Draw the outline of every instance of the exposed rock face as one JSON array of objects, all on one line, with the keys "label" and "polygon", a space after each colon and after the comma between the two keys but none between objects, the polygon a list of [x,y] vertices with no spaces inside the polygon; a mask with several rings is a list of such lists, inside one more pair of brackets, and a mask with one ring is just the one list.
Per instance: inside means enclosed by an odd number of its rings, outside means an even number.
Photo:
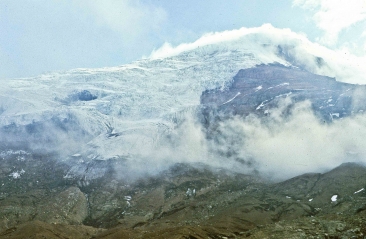
[{"label": "exposed rock face", "polygon": [[39,205],[35,219],[51,223],[65,223],[73,225],[81,224],[84,221],[88,214],[88,204],[87,199],[80,189],[76,187],[70,187],[65,190],[48,199],[44,204]]},{"label": "exposed rock face", "polygon": [[98,96],[96,96],[92,94],[87,90],[84,90],[82,91],[77,94],[78,100],[83,101],[90,101],[98,98],[96,97]]},{"label": "exposed rock face", "polygon": [[289,96],[294,103],[299,101],[310,100],[313,111],[325,121],[331,121],[335,118],[342,118],[365,109],[365,106],[361,106],[356,103],[357,99],[354,98],[358,91],[365,91],[366,87],[338,82],[333,78],[317,75],[292,67],[287,67],[277,64],[271,65],[260,65],[256,67],[242,70],[238,72],[229,88],[225,90],[212,90],[203,92],[201,99],[201,103],[204,108],[203,112],[207,123],[213,121],[218,117],[225,118],[231,115],[237,115],[246,116],[250,114],[255,114],[261,116],[266,115],[271,113],[271,109],[278,106],[279,100]]},{"label": "exposed rock face", "polygon": [[81,90],[83,91],[74,91],[74,92],[64,99],[57,99],[61,102],[67,104],[69,104],[76,101],[90,101],[94,100],[98,98],[97,96],[92,94],[90,91],[86,90]]}]

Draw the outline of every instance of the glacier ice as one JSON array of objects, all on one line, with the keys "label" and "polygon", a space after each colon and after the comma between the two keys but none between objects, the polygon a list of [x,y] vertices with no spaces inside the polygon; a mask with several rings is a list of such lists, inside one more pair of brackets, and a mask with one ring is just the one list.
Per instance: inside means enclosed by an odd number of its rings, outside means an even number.
[{"label": "glacier ice", "polygon": [[[175,121],[188,111],[193,111],[199,104],[202,90],[220,87],[224,88],[239,69],[251,67],[262,62],[254,57],[250,49],[230,50],[210,46],[202,49],[185,52],[177,56],[160,59],[145,59],[129,64],[117,67],[94,69],[79,69],[63,72],[51,73],[32,78],[14,79],[4,82],[4,86],[0,90],[0,99],[2,111],[0,115],[1,126],[7,126],[13,124],[18,126],[33,125],[38,122],[51,122],[57,121],[60,128],[66,128],[63,124],[73,118],[75,126],[68,126],[67,131],[76,128],[92,138],[86,142],[88,150],[93,152],[100,159],[110,158],[116,155],[123,155],[138,154],[142,146],[147,147],[154,147],[162,132],[170,131],[174,128]],[[106,137],[107,132],[118,137]],[[74,100],[85,97],[93,100]],[[57,136],[59,131],[54,131]],[[47,131],[47,127],[41,129]],[[74,154],[79,152],[69,152]]]},{"label": "glacier ice", "polygon": [[[204,90],[218,88],[225,89],[239,70],[255,66],[259,64],[278,63],[289,66],[300,66],[318,73],[325,69],[317,68],[314,49],[319,49],[315,45],[283,30],[283,36],[271,38],[269,34],[261,32],[249,33],[241,37],[211,44],[198,45],[174,55],[160,58],[156,56],[120,66],[94,69],[78,69],[62,72],[49,73],[31,78],[14,79],[3,81],[0,90],[0,127],[8,140],[11,136],[28,138],[27,133],[36,135],[29,139],[35,141],[43,139],[45,143],[55,140],[54,149],[69,155],[71,159],[81,164],[77,166],[73,166],[68,176],[86,169],[88,160],[120,159],[133,161],[146,167],[165,167],[173,153],[181,155],[179,160],[191,162],[193,155],[202,162],[212,160],[210,154],[203,150],[196,149],[202,140],[201,136],[194,130],[177,131],[177,126],[188,118],[192,118],[200,104],[200,96]],[[147,160],[157,155],[162,156],[161,165]],[[168,142],[167,138],[177,137],[179,144]],[[194,136],[190,138],[183,136],[190,133]],[[94,174],[105,173],[102,169]],[[259,85],[256,90],[262,90]],[[190,123],[192,127],[200,128]],[[328,64],[327,69],[333,65]],[[259,107],[265,104],[265,100]]]}]

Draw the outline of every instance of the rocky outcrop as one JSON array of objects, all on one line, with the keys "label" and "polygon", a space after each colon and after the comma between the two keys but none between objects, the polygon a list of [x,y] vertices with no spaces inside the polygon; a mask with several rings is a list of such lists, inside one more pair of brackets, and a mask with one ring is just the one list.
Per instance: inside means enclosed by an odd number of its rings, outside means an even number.
[{"label": "rocky outcrop", "polygon": [[34,219],[51,223],[65,223],[73,225],[82,224],[88,214],[88,203],[87,199],[80,189],[76,187],[70,187],[65,190],[57,194],[50,198],[45,200],[42,204],[41,202],[38,208]]},{"label": "rocky outcrop", "polygon": [[358,92],[362,92],[366,91],[366,86],[361,86],[338,82],[333,78],[317,75],[311,73],[294,67],[287,67],[277,64],[272,64],[268,65],[259,65],[253,68],[240,70],[234,78],[230,86],[224,90],[218,89],[204,91],[201,96],[201,103],[206,124],[221,119],[235,115],[246,116],[250,114],[254,114],[262,117],[271,114],[271,110],[277,107],[280,100],[287,97],[291,99],[293,103],[307,100],[311,102],[311,106],[315,114],[327,122],[350,115],[365,110],[366,106],[357,103],[359,99],[357,99]]}]

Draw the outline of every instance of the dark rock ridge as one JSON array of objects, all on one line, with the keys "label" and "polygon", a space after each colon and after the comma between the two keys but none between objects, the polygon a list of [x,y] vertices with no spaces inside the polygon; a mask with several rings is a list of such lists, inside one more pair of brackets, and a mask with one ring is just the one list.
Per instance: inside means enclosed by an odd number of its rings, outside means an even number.
[{"label": "dark rock ridge", "polygon": [[84,91],[76,92],[73,94],[69,96],[72,101],[78,101],[76,100],[83,101],[89,101],[97,99],[97,96],[93,95],[90,91],[86,90],[82,90]]},{"label": "dark rock ridge", "polygon": [[215,121],[219,118],[226,118],[235,115],[246,116],[250,114],[255,114],[261,116],[270,114],[272,109],[278,106],[279,100],[290,96],[293,103],[309,100],[314,113],[327,123],[334,119],[349,116],[365,109],[365,106],[361,106],[356,104],[355,94],[359,91],[366,91],[365,86],[355,85],[339,82],[332,78],[313,74],[295,67],[288,67],[278,64],[262,65],[252,68],[241,70],[238,73],[233,79],[232,84],[225,90],[216,89],[204,91],[201,96],[201,103],[206,124]]},{"label": "dark rock ridge", "polygon": [[[91,135],[82,128],[80,121],[71,113],[64,115],[53,116],[40,121],[33,120],[31,123],[23,125],[14,122],[8,125],[0,127],[0,142],[1,146],[9,149],[11,148],[28,149],[32,148],[33,151],[55,151],[64,140],[66,137],[71,143],[71,141],[80,143],[91,139]],[[75,148],[80,146],[75,145]]]}]

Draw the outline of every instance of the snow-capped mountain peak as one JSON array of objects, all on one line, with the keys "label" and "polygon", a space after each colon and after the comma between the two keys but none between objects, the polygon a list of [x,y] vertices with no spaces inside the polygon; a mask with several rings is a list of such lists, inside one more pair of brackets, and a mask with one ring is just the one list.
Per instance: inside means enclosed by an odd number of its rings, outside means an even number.
[{"label": "snow-capped mountain peak", "polygon": [[[362,70],[341,60],[332,59],[337,53],[308,41],[304,36],[294,33],[287,29],[276,29],[268,24],[258,28],[248,29],[244,28],[237,30],[205,35],[193,43],[180,45],[174,48],[167,45],[153,52],[150,58],[144,59],[123,66],[94,69],[77,69],[69,71],[44,74],[37,77],[3,81],[0,91],[0,125],[3,141],[28,144],[32,147],[59,151],[69,155],[80,154],[87,159],[106,159],[118,157],[131,157],[136,161],[145,162],[146,157],[160,157],[162,165],[173,152],[184,161],[211,160],[198,126],[190,119],[196,107],[200,105],[200,97],[203,91],[217,88],[224,90],[231,82],[240,69],[246,69],[261,64],[279,63],[286,66],[296,67],[316,73],[331,76],[338,76],[337,80],[354,81]],[[187,125],[185,132],[174,132],[178,123],[184,118]],[[170,137],[176,137],[180,143],[171,148],[171,142],[163,142],[168,133]],[[352,72],[347,79],[343,74],[345,68]],[[193,134],[194,138],[188,138],[187,134]],[[150,161],[151,165],[156,165],[155,161]]]}]

